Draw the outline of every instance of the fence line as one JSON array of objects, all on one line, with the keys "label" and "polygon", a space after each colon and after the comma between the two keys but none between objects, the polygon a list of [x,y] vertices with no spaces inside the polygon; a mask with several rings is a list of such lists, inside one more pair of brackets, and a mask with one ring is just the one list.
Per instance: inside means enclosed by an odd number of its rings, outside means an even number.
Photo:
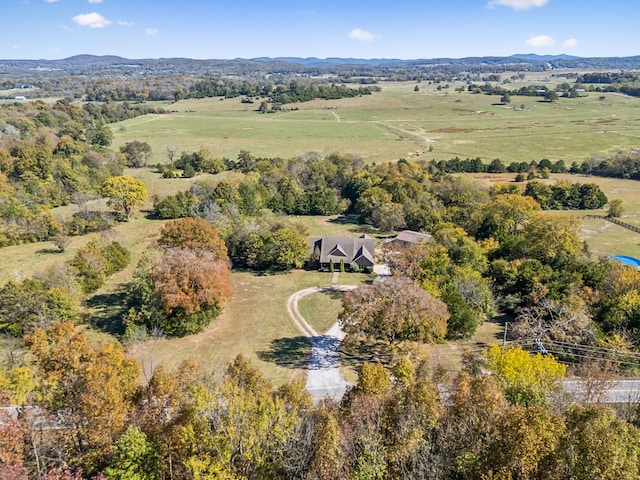
[{"label": "fence line", "polygon": [[583,218],[587,218],[602,219],[611,222],[620,226],[627,229],[640,234],[640,228],[634,225],[624,222],[619,219],[614,217],[610,217],[603,215],[584,215]]}]

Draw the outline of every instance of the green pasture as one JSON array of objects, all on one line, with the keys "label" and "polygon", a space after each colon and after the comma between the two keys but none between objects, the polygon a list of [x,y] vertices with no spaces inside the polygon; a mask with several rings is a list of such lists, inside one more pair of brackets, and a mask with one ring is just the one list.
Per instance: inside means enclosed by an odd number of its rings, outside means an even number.
[{"label": "green pasture", "polygon": [[[139,117],[113,125],[115,148],[133,140],[147,141],[154,150],[154,162],[166,163],[166,145],[173,145],[190,152],[204,146],[221,157],[235,158],[240,150],[247,150],[257,156],[290,158],[311,151],[327,154],[334,152],[357,154],[369,162],[393,161],[402,158],[423,160],[476,157],[489,161],[498,157],[504,162],[548,159],[583,162],[591,153],[608,154],[640,145],[640,99],[612,93],[603,94],[593,93],[576,99],[561,98],[555,103],[542,102],[539,97],[513,97],[509,106],[500,105],[498,96],[455,92],[455,87],[467,85],[453,82],[448,90],[436,91],[435,85],[417,84],[420,90],[414,92],[415,82],[381,84],[382,91],[356,98],[333,100],[318,100],[285,106],[285,111],[267,114],[257,113],[259,103],[243,104],[239,99],[189,99],[166,106],[168,114]],[[534,84],[552,86],[564,80],[544,78]],[[519,88],[519,83],[512,83],[509,88]]]}]

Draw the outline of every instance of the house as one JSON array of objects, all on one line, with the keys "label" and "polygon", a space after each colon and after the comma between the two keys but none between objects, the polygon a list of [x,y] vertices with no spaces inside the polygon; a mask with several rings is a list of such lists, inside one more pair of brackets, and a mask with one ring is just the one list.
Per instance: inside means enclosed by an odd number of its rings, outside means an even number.
[{"label": "house", "polygon": [[431,235],[414,231],[409,230],[405,230],[400,232],[395,239],[393,239],[394,244],[399,247],[407,247],[418,244],[423,243],[429,243],[433,237]]},{"label": "house", "polygon": [[331,237],[313,238],[310,240],[312,251],[311,253],[312,263],[317,264],[320,271],[327,271],[331,269],[330,265],[333,264],[334,268],[338,269],[340,264],[344,264],[345,271],[372,270],[375,263],[374,257],[376,244],[375,239],[366,235],[359,237]]},{"label": "house", "polygon": [[15,101],[26,101],[26,97],[24,96],[15,96]]}]

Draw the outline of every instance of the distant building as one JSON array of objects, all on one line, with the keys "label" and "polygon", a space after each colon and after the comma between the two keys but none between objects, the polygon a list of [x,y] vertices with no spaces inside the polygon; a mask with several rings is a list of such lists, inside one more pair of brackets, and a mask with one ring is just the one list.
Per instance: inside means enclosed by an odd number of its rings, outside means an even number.
[{"label": "distant building", "polygon": [[408,230],[404,230],[398,234],[398,236],[392,241],[399,247],[407,247],[413,245],[424,243],[429,243],[433,237],[431,235],[414,231]]},{"label": "distant building", "polygon": [[354,237],[332,237],[312,238],[310,241],[312,250],[311,255],[312,260],[311,264],[318,267],[321,271],[328,271],[332,262],[336,271],[343,262],[346,271],[363,270],[365,271],[373,269],[375,263],[374,256],[376,243],[374,238],[364,235],[358,238]]},{"label": "distant building", "polygon": [[15,96],[15,100],[18,101],[26,101],[26,97],[24,96]]}]

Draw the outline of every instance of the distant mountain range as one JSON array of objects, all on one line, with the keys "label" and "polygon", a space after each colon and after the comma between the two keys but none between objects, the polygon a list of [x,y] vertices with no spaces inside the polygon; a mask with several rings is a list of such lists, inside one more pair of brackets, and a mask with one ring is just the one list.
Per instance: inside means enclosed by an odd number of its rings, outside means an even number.
[{"label": "distant mountain range", "polygon": [[414,68],[453,69],[475,68],[488,70],[500,66],[503,70],[510,66],[524,70],[545,70],[551,68],[640,69],[640,56],[627,57],[586,58],[567,55],[551,55],[519,54],[506,57],[476,57],[454,58],[416,59],[411,60],[378,58],[374,59],[340,58],[263,57],[248,59],[210,59],[206,60],[183,58],[129,59],[117,56],[100,56],[84,54],[56,60],[0,60],[0,76],[42,77],[58,75],[62,72],[71,75],[103,75],[170,74],[223,74],[250,75],[254,73],[315,72],[319,69],[330,69],[334,73],[348,68],[355,69],[383,69],[397,68],[410,69]]}]

